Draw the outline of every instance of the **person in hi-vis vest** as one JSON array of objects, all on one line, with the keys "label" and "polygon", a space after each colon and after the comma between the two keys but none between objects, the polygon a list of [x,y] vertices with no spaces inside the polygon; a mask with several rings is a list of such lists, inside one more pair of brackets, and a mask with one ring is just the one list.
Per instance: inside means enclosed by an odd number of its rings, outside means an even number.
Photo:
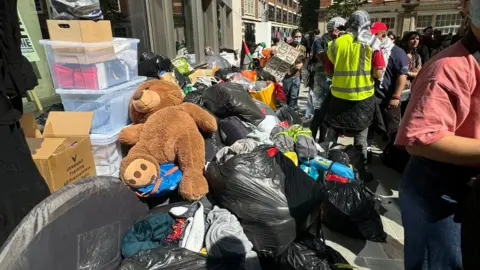
[{"label": "person in hi-vis vest", "polygon": [[[362,168],[357,168],[365,181],[372,180],[372,175],[366,172],[367,148],[367,141],[368,129],[374,122],[378,106],[374,98],[374,78],[382,76],[385,63],[382,53],[375,36],[370,33],[370,18],[366,11],[361,10],[353,13],[346,23],[347,32],[329,43],[327,51],[328,59],[325,64],[325,74],[332,77],[331,94],[325,119],[329,129],[325,140],[336,142],[339,132],[354,137],[354,146],[363,154],[364,160]],[[382,119],[378,119],[378,126],[384,131]]]}]

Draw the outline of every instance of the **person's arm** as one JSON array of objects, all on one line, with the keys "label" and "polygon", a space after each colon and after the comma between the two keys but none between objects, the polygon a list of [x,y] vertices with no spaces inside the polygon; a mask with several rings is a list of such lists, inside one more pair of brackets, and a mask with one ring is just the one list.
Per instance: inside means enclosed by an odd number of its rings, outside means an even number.
[{"label": "person's arm", "polygon": [[325,63],[324,66],[324,74],[328,77],[333,77],[334,68],[334,64],[327,58]]},{"label": "person's arm", "polygon": [[422,66],[422,61],[420,55],[416,54],[414,55],[415,59],[415,68],[412,70],[408,72],[408,77],[412,78],[410,79],[415,79],[420,71]]},{"label": "person's arm", "polygon": [[334,64],[335,60],[333,56],[334,55],[332,51],[333,50],[335,49],[334,46],[329,46],[326,53],[327,57],[325,61],[324,67],[324,71],[325,75],[329,77],[333,77],[334,69]]},{"label": "person's arm", "polygon": [[328,58],[324,48],[323,39],[321,38],[317,38],[313,43],[312,49],[313,53],[317,59],[320,63],[324,64],[327,58]]},{"label": "person's arm", "polygon": [[[465,97],[461,97],[445,85],[434,80],[421,80],[416,83],[412,92],[412,96],[402,121],[395,143],[397,145],[405,146],[410,155],[422,157],[437,161],[461,165],[475,164],[480,163],[480,140],[476,139],[461,137],[454,134],[457,121],[462,121],[470,111],[468,107],[469,101]],[[464,88],[462,84],[451,86],[458,87]]]},{"label": "person's arm", "polygon": [[373,52],[372,61],[372,73],[373,77],[377,78],[377,79],[382,77],[384,72],[384,70],[383,70],[386,66],[385,60],[383,56],[382,50],[381,49]]},{"label": "person's arm", "polygon": [[395,60],[394,58],[394,63],[397,76],[395,84],[395,89],[393,93],[389,102],[389,108],[397,108],[400,104],[400,100],[402,92],[405,88],[406,83],[409,71],[408,72],[409,59],[407,54],[402,51],[397,56]]},{"label": "person's arm", "polygon": [[480,163],[480,140],[452,135],[446,135],[435,142],[427,145],[417,144],[410,146],[406,146],[406,149],[410,155],[424,157],[433,160],[460,165],[464,165]]}]

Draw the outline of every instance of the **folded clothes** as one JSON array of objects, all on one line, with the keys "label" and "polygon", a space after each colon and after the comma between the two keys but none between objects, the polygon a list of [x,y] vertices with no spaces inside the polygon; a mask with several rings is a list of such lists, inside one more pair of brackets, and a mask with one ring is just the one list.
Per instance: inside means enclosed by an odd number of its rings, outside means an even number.
[{"label": "folded clothes", "polygon": [[240,256],[246,256],[246,269],[261,269],[257,254],[252,249],[254,245],[250,242],[245,234],[241,225],[237,218],[227,210],[215,206],[209,213],[207,217],[208,228],[205,239],[206,246],[209,257],[220,258]]}]

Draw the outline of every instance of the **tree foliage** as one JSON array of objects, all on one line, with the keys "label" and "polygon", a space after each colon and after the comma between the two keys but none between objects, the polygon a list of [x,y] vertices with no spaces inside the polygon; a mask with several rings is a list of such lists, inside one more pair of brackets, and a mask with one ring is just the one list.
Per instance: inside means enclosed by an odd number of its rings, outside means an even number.
[{"label": "tree foliage", "polygon": [[332,5],[328,7],[328,14],[330,18],[337,16],[338,16],[342,17],[346,19],[354,12],[360,8],[363,4],[367,3],[367,1],[365,0],[336,0]]},{"label": "tree foliage", "polygon": [[320,6],[320,0],[300,0],[301,10],[301,12],[302,16],[301,16],[299,28],[303,31],[305,32],[314,30],[318,28],[318,14],[317,12]]}]

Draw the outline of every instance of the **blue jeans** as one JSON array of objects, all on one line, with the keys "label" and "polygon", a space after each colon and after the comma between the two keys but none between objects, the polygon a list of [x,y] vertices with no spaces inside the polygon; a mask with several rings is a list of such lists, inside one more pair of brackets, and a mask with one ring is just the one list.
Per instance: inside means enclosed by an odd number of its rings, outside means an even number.
[{"label": "blue jeans", "polygon": [[457,198],[466,197],[462,187],[466,187],[467,180],[463,170],[451,165],[416,157],[411,157],[403,176],[400,189],[400,205],[405,235],[405,243],[404,250],[406,270],[462,269],[461,240],[461,226],[453,220],[454,215],[457,210]]},{"label": "blue jeans", "polygon": [[298,98],[300,89],[301,79],[300,81],[300,76],[292,76],[294,77],[289,77],[284,79],[283,83],[283,87],[285,92],[288,108],[295,110],[297,107]]}]

